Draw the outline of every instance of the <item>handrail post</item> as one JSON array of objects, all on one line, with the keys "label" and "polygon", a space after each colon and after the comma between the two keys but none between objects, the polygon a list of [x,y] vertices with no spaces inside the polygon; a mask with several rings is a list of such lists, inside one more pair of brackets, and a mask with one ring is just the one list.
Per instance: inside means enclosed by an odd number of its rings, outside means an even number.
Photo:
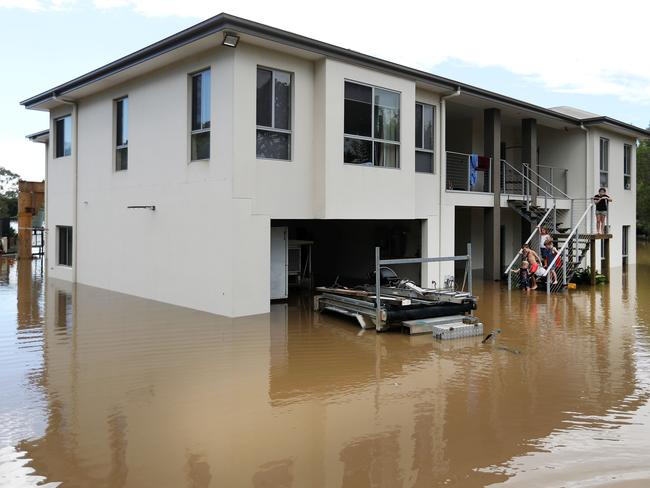
[{"label": "handrail post", "polygon": [[467,275],[468,277],[468,291],[471,296],[472,294],[472,259],[471,246],[471,242],[467,242],[467,261],[466,265],[468,269]]},{"label": "handrail post", "polygon": [[567,253],[566,248],[564,252],[563,267],[563,285],[566,286],[567,284]]},{"label": "handrail post", "polygon": [[467,155],[467,192],[471,191],[471,155]]},{"label": "handrail post", "polygon": [[376,288],[375,292],[376,296],[376,329],[381,332],[381,309],[380,286],[380,247],[377,246],[375,249],[375,282]]}]

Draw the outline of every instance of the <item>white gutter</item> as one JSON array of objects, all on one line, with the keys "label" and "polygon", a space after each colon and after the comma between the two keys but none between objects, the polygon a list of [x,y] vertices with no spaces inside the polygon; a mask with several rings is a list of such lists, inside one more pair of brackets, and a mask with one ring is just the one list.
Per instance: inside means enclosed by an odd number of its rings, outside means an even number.
[{"label": "white gutter", "polygon": [[[438,203],[439,219],[439,244],[438,251],[439,255],[442,255],[442,246],[443,224],[442,216],[443,204],[443,193],[445,192],[446,186],[445,182],[446,180],[446,100],[462,95],[460,85],[454,93],[440,97],[440,141],[439,145],[440,149],[440,168],[439,172],[440,176],[439,201]],[[442,275],[440,265],[439,267],[438,283],[442,283],[443,276]]]},{"label": "white gutter", "polygon": [[[53,95],[53,100],[72,106],[73,110],[72,115],[73,128],[72,141],[72,154],[74,170],[73,192],[74,196],[73,217],[73,283],[77,283],[78,254],[77,250],[78,236],[78,202],[78,107],[76,102],[66,100]],[[56,134],[54,134],[54,138],[56,139]]]}]

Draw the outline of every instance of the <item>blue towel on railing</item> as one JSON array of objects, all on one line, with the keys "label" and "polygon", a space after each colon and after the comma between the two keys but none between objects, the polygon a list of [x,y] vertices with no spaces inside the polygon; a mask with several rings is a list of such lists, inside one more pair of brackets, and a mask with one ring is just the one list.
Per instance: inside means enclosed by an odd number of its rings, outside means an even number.
[{"label": "blue towel on railing", "polygon": [[479,158],[477,154],[471,154],[469,159],[470,165],[470,188],[476,185],[478,178],[478,172]]}]

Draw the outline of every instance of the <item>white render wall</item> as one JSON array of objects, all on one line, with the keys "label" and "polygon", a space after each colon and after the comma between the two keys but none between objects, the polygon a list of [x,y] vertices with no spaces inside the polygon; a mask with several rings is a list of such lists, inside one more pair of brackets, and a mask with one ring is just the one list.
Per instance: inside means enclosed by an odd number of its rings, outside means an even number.
[{"label": "white render wall", "polygon": [[[49,276],[74,281],[74,269],[56,265],[56,225],[73,225],[76,243],[75,265],[80,283],[230,316],[238,316],[269,312],[270,226],[273,219],[419,219],[422,224],[422,256],[454,255],[455,206],[490,195],[460,195],[441,192],[440,95],[416,85],[414,81],[337,61],[309,56],[302,57],[241,42],[236,49],[216,47],[78,102],[78,180],[77,223],[74,222],[74,157],[52,159],[53,144],[49,144],[47,192],[48,245],[47,252]],[[343,164],[344,83],[347,79],[400,92],[400,170]],[[255,152],[256,110],[256,68],[260,66],[292,72],[292,161],[257,160]],[[189,74],[208,67],[212,69],[212,107],[211,160],[189,162]],[[435,105],[435,175],[415,173],[414,114],[416,101]],[[114,172],[114,99],[129,96],[129,170]],[[626,200],[616,192],[611,221],[626,222],[634,207],[633,191]],[[422,283],[441,282],[454,266],[426,265],[422,271]],[[611,135],[610,167],[614,169],[617,141]],[[130,205],[156,205],[156,211],[126,208]],[[614,171],[610,169],[610,182],[622,188],[622,168],[618,185]],[[72,111],[67,105],[51,114],[53,118]],[[630,262],[634,262],[634,234],[631,230]],[[620,253],[612,243],[613,266]]]},{"label": "white render wall", "polygon": [[[414,82],[329,60],[310,60],[241,43],[237,49],[215,48],[78,102],[78,197],[76,226],[74,220],[74,157],[48,159],[48,226],[73,225],[75,234],[77,279],[80,283],[230,316],[264,313],[269,311],[270,219],[356,218],[361,219],[423,219],[431,235],[423,255],[438,255],[440,244],[437,219],[439,176],[417,174],[414,170],[414,107],[416,100],[438,105],[438,94],[417,89]],[[401,170],[343,165],[343,89],[346,78],[401,92]],[[256,70],[259,65],[293,73],[292,161],[257,160],[255,153]],[[212,102],[211,160],[189,162],[189,74],[208,67],[212,70]],[[114,99],[129,96],[129,170],[114,172]],[[56,265],[56,233],[49,231],[48,272],[53,277],[74,281],[73,269]],[[425,279],[432,279],[437,269],[430,265],[423,270]],[[156,211],[126,208],[131,205],[156,205]]]},{"label": "white render wall", "polygon": [[[631,138],[627,138],[615,133],[597,128],[589,128],[590,148],[593,157],[594,165],[590,167],[589,175],[593,184],[593,190],[590,196],[596,194],[600,186],[599,171],[600,137],[609,138],[609,158],[608,193],[614,201],[609,207],[608,218],[610,233],[614,236],[610,241],[610,266],[614,268],[622,266],[622,225],[630,226],[629,235],[629,246],[628,264],[636,263],[636,141]],[[632,145],[632,167],[631,190],[624,190],[623,164],[623,150],[624,144]],[[601,256],[599,243],[597,245],[597,267],[600,268],[599,260]]]}]

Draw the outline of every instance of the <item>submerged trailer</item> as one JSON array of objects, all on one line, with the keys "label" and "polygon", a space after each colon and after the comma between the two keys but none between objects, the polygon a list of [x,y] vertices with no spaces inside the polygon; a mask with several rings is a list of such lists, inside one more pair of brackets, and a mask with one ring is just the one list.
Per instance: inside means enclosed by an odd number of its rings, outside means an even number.
[{"label": "submerged trailer", "polygon": [[[472,294],[471,263],[471,248],[468,243],[468,254],[464,256],[440,257],[436,258],[380,259],[379,248],[376,248],[375,270],[374,271],[375,285],[366,285],[353,289],[341,287],[320,287],[316,289],[321,294],[314,297],[314,309],[318,311],[330,311],[354,318],[363,329],[374,328],[378,331],[383,331],[395,326],[405,326],[421,332],[432,332],[438,321],[429,320],[441,317],[456,317],[455,323],[463,323],[465,314],[471,314],[477,307],[477,297]],[[439,262],[445,261],[466,261],[465,281],[467,285],[467,291],[451,289],[439,289],[423,288],[408,280],[402,280],[386,265],[393,264],[405,264]],[[473,318],[470,323],[479,324]]]}]

